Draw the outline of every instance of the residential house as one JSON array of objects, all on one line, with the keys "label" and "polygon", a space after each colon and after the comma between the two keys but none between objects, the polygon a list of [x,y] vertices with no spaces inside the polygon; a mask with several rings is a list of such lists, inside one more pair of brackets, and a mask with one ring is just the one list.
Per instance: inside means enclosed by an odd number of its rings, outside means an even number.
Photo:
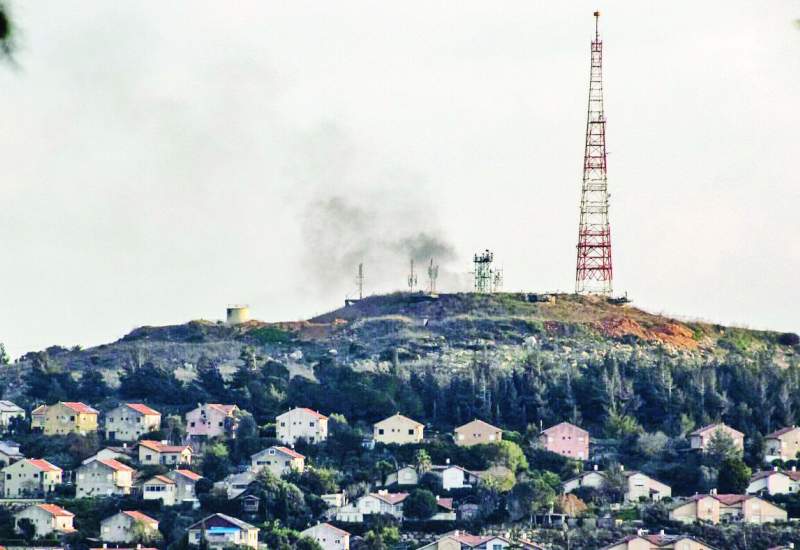
[{"label": "residential house", "polygon": [[473,487],[477,485],[480,479],[477,473],[469,471],[459,466],[447,464],[445,465],[434,465],[430,471],[439,478],[441,482],[442,489],[446,491],[454,489],[460,489]]},{"label": "residential house", "polygon": [[238,414],[239,410],[237,406],[212,403],[199,406],[186,413],[186,431],[190,437],[201,440],[224,436],[233,437],[238,423]]},{"label": "residential house", "polygon": [[384,514],[392,516],[402,521],[403,517],[402,503],[408,497],[408,493],[403,492],[397,493],[390,493],[384,490],[379,490],[378,492],[365,495],[360,497],[354,501],[336,510],[336,520],[346,522],[363,522],[365,515],[376,514]]},{"label": "residential house", "polygon": [[22,520],[29,520],[34,528],[36,538],[44,538],[53,533],[60,534],[67,534],[75,531],[73,524],[74,515],[66,510],[54,504],[37,504],[28,507],[14,515],[15,525],[15,530],[18,534],[23,532],[19,525]]},{"label": "residential house", "polygon": [[190,470],[184,469],[176,469],[165,474],[176,483],[176,499],[177,503],[190,502],[197,502],[196,487],[196,483],[204,477]]},{"label": "residential house", "polygon": [[9,400],[0,400],[0,431],[3,431],[8,428],[14,418],[25,419],[25,410]]},{"label": "residential house", "polygon": [[390,417],[380,421],[374,424],[374,441],[378,443],[391,444],[403,444],[418,443],[422,442],[424,435],[424,425],[398,413]]},{"label": "residential house", "polygon": [[98,418],[99,412],[86,404],[79,402],[59,402],[53,405],[46,406],[44,410],[44,425],[43,430],[45,435],[62,435],[72,433],[85,434],[91,432],[96,431],[98,427]]},{"label": "residential house", "polygon": [[800,427],[792,426],[783,428],[769,434],[764,438],[765,452],[765,461],[769,463],[775,460],[781,460],[786,461],[800,458]]},{"label": "residential house", "polygon": [[478,536],[456,530],[446,534],[433,542],[419,548],[416,550],[504,550],[511,547],[518,548],[525,550],[542,550],[542,547],[526,540],[512,541],[504,536],[490,535]]},{"label": "residential house", "polygon": [[589,457],[589,432],[568,422],[562,422],[543,430],[539,436],[539,440],[545,449],[553,453],[580,460],[587,460]]},{"label": "residential house", "polygon": [[105,416],[105,431],[107,439],[118,441],[136,441],[140,436],[160,429],[161,421],[161,413],[141,403],[125,403],[109,411]]},{"label": "residential house", "polygon": [[687,535],[667,535],[662,532],[661,534],[641,534],[628,536],[621,540],[603,547],[601,550],[715,550],[714,548],[704,543],[697,539]]},{"label": "residential house", "polygon": [[161,500],[163,506],[173,506],[178,503],[177,498],[177,487],[175,481],[165,475],[156,475],[142,483],[142,496],[143,500]]},{"label": "residential house", "polygon": [[305,530],[300,533],[301,536],[310,538],[314,540],[321,546],[323,550],[349,550],[349,545],[350,533],[334,526],[328,523],[320,523]]},{"label": "residential house", "polygon": [[139,440],[138,450],[139,462],[143,465],[186,465],[191,464],[193,452],[191,446],[185,445],[171,445],[166,442],[161,442],[149,440]]},{"label": "residential house", "polygon": [[0,441],[0,469],[25,458],[23,454],[21,453],[19,444],[13,441],[5,440],[7,441]]},{"label": "residential house", "polygon": [[257,474],[250,470],[241,473],[237,473],[229,475],[222,480],[215,483],[213,487],[215,491],[221,493],[230,500],[238,497],[256,480]]},{"label": "residential house", "polygon": [[770,495],[793,494],[800,492],[800,474],[795,467],[787,471],[779,471],[776,466],[773,470],[758,472],[751,477],[746,493],[751,494],[766,494]]},{"label": "residential house", "polygon": [[45,426],[47,406],[43,404],[35,408],[31,412],[31,426],[32,430],[44,430]]},{"label": "residential house", "polygon": [[733,441],[737,448],[743,449],[744,445],[744,434],[723,423],[715,423],[700,428],[690,433],[690,444],[692,449],[706,451],[709,443],[717,432],[728,435]]},{"label": "residential house", "polygon": [[281,446],[273,446],[256,453],[251,456],[251,470],[257,472],[265,468],[276,477],[280,477],[292,471],[304,472],[305,466],[305,456],[291,449]]},{"label": "residential house", "polygon": [[304,440],[310,443],[318,443],[327,439],[328,431],[328,417],[308,408],[301,408],[297,407],[276,417],[276,428],[277,438],[283,443],[290,446],[295,444],[299,440]]},{"label": "residential house", "polygon": [[97,452],[96,454],[83,460],[81,464],[87,464],[93,460],[104,459],[111,459],[116,460],[122,458],[128,459],[132,457],[134,448],[124,446],[122,447],[106,447]]},{"label": "residential house", "polygon": [[77,469],[75,482],[77,498],[88,498],[101,496],[124,495],[130,494],[133,482],[134,469],[114,459],[98,459],[82,465]]},{"label": "residential house", "polygon": [[104,542],[119,543],[129,543],[133,542],[142,535],[157,535],[159,523],[158,521],[138,511],[121,511],[101,521],[100,537]]},{"label": "residential house", "polygon": [[481,420],[476,419],[454,429],[454,440],[457,445],[462,446],[469,446],[479,444],[486,444],[498,442],[502,440],[502,429],[496,427]]},{"label": "residential house", "polygon": [[[637,502],[643,500],[658,501],[666,497],[671,497],[671,488],[667,485],[656,480],[639,471],[629,471],[621,467],[619,474],[623,477],[624,490],[622,495],[624,502]],[[595,489],[601,489],[608,481],[608,474],[602,471],[598,471],[596,465],[594,470],[585,472],[574,478],[563,482],[562,487],[565,494],[570,493],[581,487],[589,487]]]},{"label": "residential house", "polygon": [[432,521],[454,521],[457,519],[457,515],[452,498],[445,498],[436,496],[437,511],[433,516],[429,518]]},{"label": "residential house", "polygon": [[41,497],[55,490],[55,486],[62,484],[63,470],[43,459],[23,459],[7,467],[2,470],[4,484],[3,488],[5,498]]},{"label": "residential house", "polygon": [[398,485],[415,486],[419,483],[419,475],[416,468],[411,466],[405,466],[392,473],[388,474],[384,484],[388,486],[396,484]]},{"label": "residential house", "polygon": [[190,545],[200,546],[202,540],[205,540],[209,548],[219,550],[233,546],[246,546],[254,549],[258,549],[258,528],[248,523],[224,514],[216,513],[190,526],[188,530],[188,541]]},{"label": "residential house", "polygon": [[716,524],[723,522],[739,522],[761,524],[787,520],[787,512],[781,508],[760,498],[750,495],[720,494],[713,493],[696,495],[674,506],[668,515],[671,520],[689,524],[698,521]]}]

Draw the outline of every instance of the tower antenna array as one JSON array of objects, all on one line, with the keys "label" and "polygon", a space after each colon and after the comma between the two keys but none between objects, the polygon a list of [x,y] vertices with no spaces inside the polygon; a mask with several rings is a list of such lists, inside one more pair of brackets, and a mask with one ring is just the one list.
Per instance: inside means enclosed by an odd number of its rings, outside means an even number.
[{"label": "tower antenna array", "polygon": [[612,291],[612,267],[611,238],[608,212],[609,208],[609,197],[607,185],[606,120],[604,113],[602,74],[602,42],[599,35],[599,21],[600,11],[595,11],[595,37],[591,44],[591,61],[584,161],[577,252],[576,277],[575,293],[610,295]]}]

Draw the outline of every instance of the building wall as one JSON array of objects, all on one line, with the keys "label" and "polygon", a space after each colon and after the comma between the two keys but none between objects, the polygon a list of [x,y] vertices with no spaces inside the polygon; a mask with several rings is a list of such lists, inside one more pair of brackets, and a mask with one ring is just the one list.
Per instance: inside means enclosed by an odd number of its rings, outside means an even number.
[{"label": "building wall", "polygon": [[83,498],[117,495],[125,495],[130,493],[132,484],[132,472],[126,471],[116,471],[96,460],[82,466],[76,470],[76,497]]},{"label": "building wall", "polygon": [[98,426],[98,419],[96,413],[79,413],[66,406],[62,403],[58,403],[47,407],[45,414],[44,427],[44,431],[45,435],[55,435],[73,433],[78,433],[83,434],[97,430]]},{"label": "building wall", "polygon": [[[239,531],[225,538],[226,540],[219,539],[206,536],[209,548],[222,549],[232,546],[245,546],[258,549],[258,528],[246,531]],[[195,545],[199,545],[203,534],[201,530],[197,529],[193,529],[188,532],[189,543]]]},{"label": "building wall", "polygon": [[317,541],[324,550],[349,550],[349,535],[345,535],[325,524],[318,524],[300,533]]},{"label": "building wall", "polygon": [[144,483],[142,486],[142,498],[145,500],[161,500],[164,506],[174,506],[177,502],[177,490],[175,484],[167,484],[159,482],[153,482],[151,483]]},{"label": "building wall", "polygon": [[402,485],[406,485],[411,486],[419,484],[419,476],[415,468],[411,467],[405,467],[388,475],[386,481],[386,485],[391,485],[395,483]]},{"label": "building wall", "polygon": [[[627,483],[628,489],[625,495],[625,501],[636,502],[642,497],[648,500],[659,500],[666,497],[671,497],[671,488],[668,486],[649,477],[644,474],[638,473],[628,476]],[[654,492],[651,499],[651,491],[655,491]]]},{"label": "building wall", "polygon": [[328,419],[319,417],[306,410],[297,408],[276,417],[276,426],[277,438],[283,443],[287,445],[292,445],[296,443],[298,439],[304,439],[309,442],[316,443],[327,439],[328,431]]},{"label": "building wall", "polygon": [[469,446],[479,444],[486,444],[498,442],[502,440],[502,430],[490,426],[480,422],[473,421],[456,429],[454,439],[456,444],[460,446]]},{"label": "building wall", "polygon": [[258,471],[265,468],[278,478],[294,470],[301,472],[304,470],[304,460],[296,457],[292,457],[274,449],[268,449],[254,455],[251,459],[251,470]]},{"label": "building wall", "polygon": [[175,452],[160,452],[139,444],[138,450],[139,458],[139,462],[144,465],[172,465],[191,464],[192,454],[190,450],[185,449],[179,453]]},{"label": "building wall", "polygon": [[600,472],[596,472],[589,472],[580,477],[564,482],[563,489],[564,493],[569,493],[581,487],[589,487],[597,489],[603,486],[606,481],[605,476]]},{"label": "building wall", "polygon": [[550,451],[566,457],[582,460],[588,459],[589,455],[589,434],[584,430],[573,425],[567,424],[562,424],[552,427],[543,433],[540,440],[546,449]]},{"label": "building wall", "polygon": [[780,438],[769,438],[765,439],[765,456],[768,461],[777,459],[786,460],[792,460],[797,458],[797,453],[800,452],[800,428],[796,428],[791,431],[781,435]]},{"label": "building wall", "polygon": [[171,479],[176,482],[176,502],[193,501],[197,499],[195,491],[195,482],[186,478],[179,474],[174,474],[170,475],[168,474]]},{"label": "building wall", "polygon": [[759,498],[754,497],[749,499],[742,503],[742,515],[745,522],[752,523],[770,523],[778,521],[787,521],[787,512],[784,510],[770,503]]},{"label": "building wall", "polygon": [[72,516],[59,516],[55,517],[40,508],[36,506],[31,506],[20,512],[15,515],[15,530],[20,533],[19,526],[19,521],[24,518],[30,519],[35,528],[36,536],[40,538],[50,534],[57,530],[68,531],[73,529],[73,520]]},{"label": "building wall", "polygon": [[442,470],[442,488],[445,490],[464,487],[465,483],[465,472],[459,468],[451,467]]},{"label": "building wall", "polygon": [[220,410],[202,404],[200,407],[186,413],[186,428],[188,435],[196,437],[203,437],[210,438],[222,436],[227,434],[231,425],[230,417]]},{"label": "building wall", "polygon": [[101,538],[104,542],[123,543],[129,543],[134,541],[135,532],[134,527],[136,523],[140,523],[149,531],[153,531],[155,528],[144,522],[137,522],[129,516],[121,512],[106,519],[101,522]]},{"label": "building wall", "polygon": [[18,411],[0,411],[0,427],[7,427],[13,418],[18,418],[25,419],[25,413],[23,409]]},{"label": "building wall", "polygon": [[374,424],[374,432],[373,437],[376,442],[388,444],[403,444],[418,443],[423,440],[424,432],[424,426],[405,418],[394,416]]},{"label": "building wall", "polygon": [[14,498],[26,496],[36,496],[45,494],[54,490],[56,485],[62,484],[63,472],[59,470],[46,472],[34,466],[27,460],[21,460],[7,467],[2,471],[4,492],[5,498]]},{"label": "building wall", "polygon": [[734,442],[737,448],[743,449],[744,445],[744,438],[742,434],[738,433],[728,426],[726,425],[720,425],[715,429],[710,429],[700,434],[690,436],[690,444],[692,449],[698,449],[705,450],[715,433],[720,430],[729,435]]},{"label": "building wall", "polygon": [[125,405],[121,405],[106,414],[105,421],[105,432],[107,438],[119,441],[135,441],[141,436],[147,433],[160,429],[161,419],[161,415],[145,415]]}]

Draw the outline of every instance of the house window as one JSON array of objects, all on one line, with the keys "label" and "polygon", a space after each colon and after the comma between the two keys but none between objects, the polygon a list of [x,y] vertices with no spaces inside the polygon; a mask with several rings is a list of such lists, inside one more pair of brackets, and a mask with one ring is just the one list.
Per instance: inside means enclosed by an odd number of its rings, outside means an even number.
[{"label": "house window", "polygon": [[414,431],[413,429],[409,429],[408,431],[408,435],[412,435],[412,436],[414,435]]},{"label": "house window", "polygon": [[384,428],[383,430],[382,428],[378,430],[379,435],[384,435]]}]

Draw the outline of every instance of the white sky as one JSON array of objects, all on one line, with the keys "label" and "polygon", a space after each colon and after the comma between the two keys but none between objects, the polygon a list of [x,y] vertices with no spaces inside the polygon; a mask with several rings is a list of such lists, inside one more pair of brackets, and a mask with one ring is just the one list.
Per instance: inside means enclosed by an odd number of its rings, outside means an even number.
[{"label": "white sky", "polygon": [[[800,296],[800,182],[798,178],[800,111],[800,3],[787,1],[568,2],[260,2],[16,1],[12,7],[21,32],[20,70],[0,66],[0,156],[4,168],[0,188],[0,339],[14,356],[52,344],[91,345],[114,340],[135,327],[223,316],[226,303],[249,302],[254,316],[267,320],[296,320],[336,307],[353,287],[356,258],[364,249],[369,291],[403,288],[408,258],[390,245],[423,231],[446,240],[456,253],[444,267],[443,290],[463,288],[473,252],[491,247],[504,267],[507,290],[571,290],[573,283],[592,12],[601,8],[604,43],[615,286],[648,310],[755,327],[797,331]],[[342,220],[321,217],[318,202],[335,198],[349,207]]]}]

